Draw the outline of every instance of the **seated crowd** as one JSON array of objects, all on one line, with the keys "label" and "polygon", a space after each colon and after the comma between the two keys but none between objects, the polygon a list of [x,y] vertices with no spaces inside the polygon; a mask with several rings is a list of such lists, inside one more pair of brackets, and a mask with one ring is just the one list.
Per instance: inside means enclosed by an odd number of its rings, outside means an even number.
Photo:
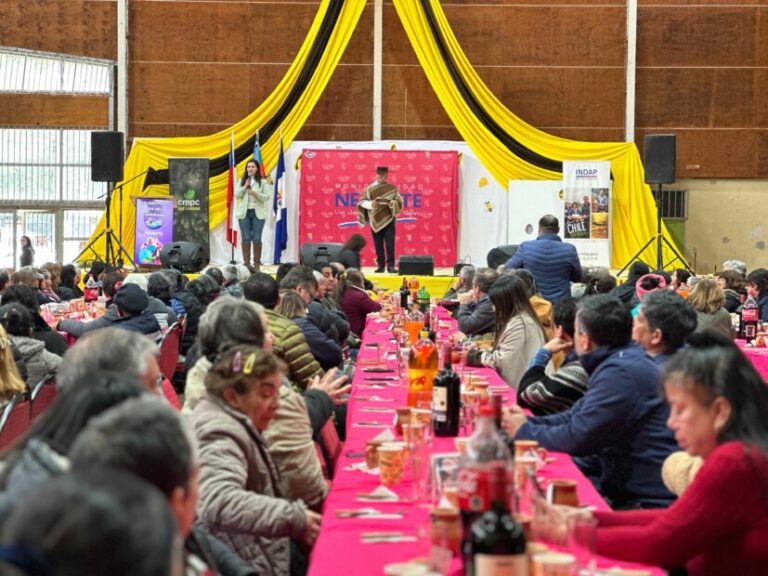
[{"label": "seated crowd", "polygon": [[[333,451],[345,435],[347,394],[367,316],[382,309],[354,258],[360,251],[351,244],[342,264],[280,265],[276,277],[231,266],[212,267],[192,280],[171,269],[138,276],[95,264],[87,276],[98,283],[106,309],[98,320],[43,320],[40,305],[81,298],[84,282],[76,265],[27,267],[0,279],[0,401],[6,405],[55,373],[56,399],[0,457],[0,574],[305,575],[333,475]],[[539,245],[524,246],[499,270],[465,266],[445,298],[458,300],[455,317],[468,342],[467,364],[493,368],[516,393],[518,404],[504,410],[503,425],[508,439],[534,439],[545,449],[569,454],[614,510],[597,514],[597,550],[603,555],[701,574],[747,573],[768,559],[768,387],[735,344],[730,314],[746,304],[757,306],[762,321],[768,322],[768,269],[747,270],[735,260],[716,278],[698,278],[681,269],[670,275],[636,261],[621,285],[605,269],[583,269],[559,238],[557,218],[545,216],[540,223]],[[177,325],[184,325],[173,384],[161,373],[159,351],[165,336]],[[546,506],[539,512],[552,530],[562,530],[572,515],[590,512]]]}]

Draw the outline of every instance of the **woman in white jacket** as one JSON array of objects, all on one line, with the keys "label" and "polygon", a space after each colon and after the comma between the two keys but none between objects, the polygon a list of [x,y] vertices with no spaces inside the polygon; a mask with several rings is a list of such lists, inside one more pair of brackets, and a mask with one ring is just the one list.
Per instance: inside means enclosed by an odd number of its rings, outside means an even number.
[{"label": "woman in white jacket", "polygon": [[[262,233],[267,213],[267,205],[272,196],[271,191],[266,178],[261,176],[261,168],[256,160],[252,159],[247,162],[244,174],[236,184],[234,194],[236,201],[235,214],[239,222],[242,252],[245,265],[253,272],[258,272],[260,268],[262,245]],[[253,243],[253,262],[251,265],[251,243]]]},{"label": "woman in white jacket", "polygon": [[[546,343],[545,333],[529,300],[526,284],[519,278],[514,276],[503,276],[496,281],[489,290],[489,297],[494,308],[496,327],[496,336],[494,347],[489,351],[474,350],[468,354],[468,364],[494,368],[511,387],[516,389],[531,360],[539,348]],[[547,367],[547,372],[552,370],[551,362]]]}]

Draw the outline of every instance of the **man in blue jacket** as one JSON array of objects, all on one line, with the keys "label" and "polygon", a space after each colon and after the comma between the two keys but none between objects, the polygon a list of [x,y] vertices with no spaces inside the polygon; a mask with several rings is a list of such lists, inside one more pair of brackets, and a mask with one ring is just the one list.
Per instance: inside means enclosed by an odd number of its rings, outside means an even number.
[{"label": "man in blue jacket", "polygon": [[638,312],[633,321],[632,339],[641,346],[656,365],[661,369],[669,358],[677,352],[685,343],[687,339],[697,328],[697,314],[689,302],[670,290],[658,290],[647,294],[640,305]]},{"label": "man in blue jacket", "polygon": [[539,234],[536,240],[522,242],[514,256],[506,262],[506,268],[525,268],[533,274],[539,291],[544,298],[551,302],[571,295],[570,287],[572,282],[580,282],[582,278],[582,269],[578,255],[574,246],[563,242],[559,236],[559,221],[554,215],[545,215],[539,221]]},{"label": "man in blue jacket", "polygon": [[509,435],[517,439],[533,439],[546,449],[587,458],[596,469],[589,472],[591,479],[603,496],[609,500],[614,508],[663,507],[671,503],[675,496],[664,487],[661,477],[661,467],[667,456],[678,448],[671,431],[665,426],[670,409],[658,390],[659,370],[641,347],[631,343],[632,317],[617,298],[605,294],[585,298],[580,304],[575,323],[574,347],[582,365],[590,377],[585,395],[566,412],[547,416],[526,418],[519,407],[511,408],[505,418],[505,427]]}]

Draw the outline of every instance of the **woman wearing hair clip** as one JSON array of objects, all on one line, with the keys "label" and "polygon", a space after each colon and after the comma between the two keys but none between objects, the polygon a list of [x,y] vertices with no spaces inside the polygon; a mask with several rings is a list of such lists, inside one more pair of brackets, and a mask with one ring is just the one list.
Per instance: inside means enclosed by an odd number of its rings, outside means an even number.
[{"label": "woman wearing hair clip", "polygon": [[300,573],[306,569],[306,558],[291,544],[291,540],[311,548],[319,531],[321,515],[307,509],[302,501],[290,501],[281,497],[278,473],[262,434],[276,414],[280,402],[279,393],[284,367],[283,363],[271,353],[251,346],[237,346],[222,354],[205,378],[206,396],[198,405],[191,417],[200,450],[200,500],[198,506],[200,520],[260,574],[269,576]]}]

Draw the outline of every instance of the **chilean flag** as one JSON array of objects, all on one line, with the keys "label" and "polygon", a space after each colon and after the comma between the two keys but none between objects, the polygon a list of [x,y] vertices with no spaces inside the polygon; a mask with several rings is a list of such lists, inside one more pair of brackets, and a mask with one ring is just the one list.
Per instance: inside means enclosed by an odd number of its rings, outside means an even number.
[{"label": "chilean flag", "polygon": [[234,223],[234,191],[237,178],[235,158],[234,131],[231,132],[231,143],[229,157],[228,182],[227,187],[227,196],[226,200],[228,212],[226,234],[227,242],[233,246],[237,246],[237,229]]}]

